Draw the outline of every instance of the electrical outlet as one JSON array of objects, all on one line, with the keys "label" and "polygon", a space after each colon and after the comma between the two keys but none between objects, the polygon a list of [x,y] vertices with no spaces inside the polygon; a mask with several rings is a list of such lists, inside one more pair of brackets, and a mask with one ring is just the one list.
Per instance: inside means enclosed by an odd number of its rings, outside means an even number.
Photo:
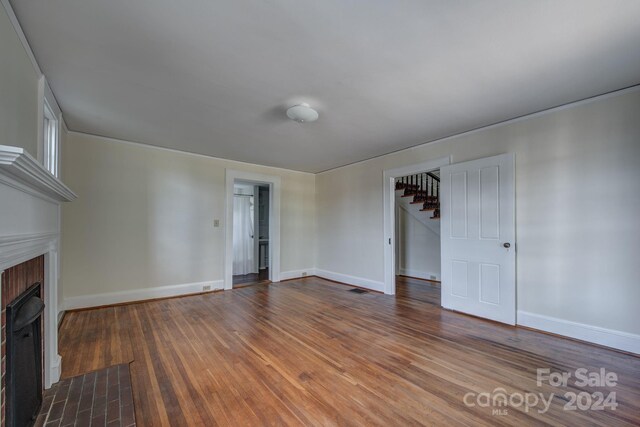
[{"label": "electrical outlet", "polygon": [[430,279],[432,280],[436,280],[438,278],[434,275],[430,275]]},{"label": "electrical outlet", "polygon": [[203,285],[203,291],[210,291],[211,289],[211,285]]},{"label": "electrical outlet", "polygon": [[220,220],[218,219],[214,219],[214,227],[219,227],[220,225]]},{"label": "electrical outlet", "polygon": [[302,272],[302,277],[306,277],[307,276],[307,272]]}]

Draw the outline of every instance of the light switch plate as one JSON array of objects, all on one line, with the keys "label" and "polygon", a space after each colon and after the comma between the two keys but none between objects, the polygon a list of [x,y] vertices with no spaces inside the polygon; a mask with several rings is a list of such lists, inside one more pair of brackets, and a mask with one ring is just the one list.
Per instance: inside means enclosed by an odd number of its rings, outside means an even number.
[{"label": "light switch plate", "polygon": [[219,227],[220,224],[220,220],[218,219],[214,219],[214,227]]}]

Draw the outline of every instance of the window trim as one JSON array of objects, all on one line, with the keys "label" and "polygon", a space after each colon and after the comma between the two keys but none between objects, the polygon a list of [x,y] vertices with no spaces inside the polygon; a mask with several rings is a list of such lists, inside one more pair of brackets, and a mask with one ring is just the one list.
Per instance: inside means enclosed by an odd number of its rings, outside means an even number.
[{"label": "window trim", "polygon": [[43,117],[43,166],[55,176],[58,177],[59,140],[59,121],[48,104],[45,98]]},{"label": "window trim", "polygon": [[63,123],[61,111],[53,94],[44,76],[41,76],[39,82],[39,115],[38,119],[39,125],[37,158],[40,163],[55,176],[59,178],[60,168],[60,148],[61,134]]}]

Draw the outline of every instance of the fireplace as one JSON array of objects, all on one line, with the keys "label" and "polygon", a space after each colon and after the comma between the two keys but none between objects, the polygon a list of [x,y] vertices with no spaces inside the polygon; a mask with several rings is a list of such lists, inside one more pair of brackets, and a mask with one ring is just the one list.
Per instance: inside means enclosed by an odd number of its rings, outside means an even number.
[{"label": "fireplace", "polygon": [[[37,378],[41,382],[41,387],[48,388],[60,379],[61,359],[58,353],[57,331],[58,321],[58,290],[60,215],[62,203],[74,200],[77,196],[41,164],[22,148],[0,145],[0,231],[0,274],[1,278],[0,297],[2,304],[2,356],[0,390],[0,427],[7,425],[8,394],[6,368],[7,360],[7,306],[35,284],[40,283],[40,297],[45,303],[44,311],[36,322],[40,322],[41,356],[42,372]],[[21,376],[17,382],[23,382]]]},{"label": "fireplace", "polygon": [[35,420],[42,403],[42,326],[42,316],[44,309],[44,302],[41,296],[41,283],[36,283],[6,306],[6,382],[5,386],[6,396],[6,425],[12,427],[31,426]]},{"label": "fireplace", "polygon": [[[43,365],[46,343],[44,335],[45,324],[44,301],[49,289],[45,285],[45,255],[15,265],[5,270],[2,275],[1,291],[2,297],[2,411],[1,426],[18,426],[30,424],[16,421],[15,404],[23,404],[26,398],[22,389],[29,382],[31,392],[31,406],[35,395],[35,404],[39,406],[37,395],[41,396],[44,378]],[[32,358],[26,359],[25,352],[32,352]]]}]

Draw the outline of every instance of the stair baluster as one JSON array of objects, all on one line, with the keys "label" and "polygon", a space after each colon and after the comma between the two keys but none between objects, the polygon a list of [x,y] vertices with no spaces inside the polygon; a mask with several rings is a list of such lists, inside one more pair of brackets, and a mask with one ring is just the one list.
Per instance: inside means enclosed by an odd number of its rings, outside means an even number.
[{"label": "stair baluster", "polygon": [[424,172],[418,174],[408,175],[403,177],[397,178],[395,188],[397,190],[404,190],[402,197],[412,197],[410,204],[422,204],[422,211],[434,212],[430,219],[440,219],[439,193],[440,189],[440,178],[431,172]]}]

